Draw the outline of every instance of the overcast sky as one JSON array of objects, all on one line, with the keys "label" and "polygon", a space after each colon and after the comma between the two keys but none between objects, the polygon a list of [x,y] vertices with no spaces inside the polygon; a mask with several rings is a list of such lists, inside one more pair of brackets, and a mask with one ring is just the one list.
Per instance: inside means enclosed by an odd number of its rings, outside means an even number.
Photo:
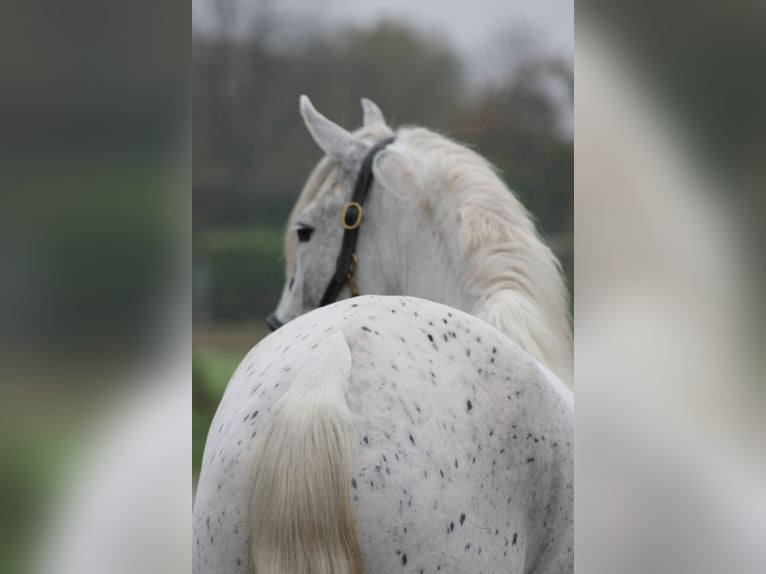
[{"label": "overcast sky", "polygon": [[[448,0],[271,0],[271,4],[280,10],[292,14],[298,14],[322,26],[329,26],[336,23],[370,25],[385,16],[405,21],[424,30],[440,32],[448,38],[463,58],[480,68],[486,65],[487,71],[477,70],[478,75],[491,75],[494,66],[503,64],[504,55],[495,54],[503,38],[515,30],[533,38],[540,49],[546,52],[559,55],[571,62],[573,51],[573,0],[470,0],[466,1]],[[211,19],[206,8],[213,0],[192,0],[194,25],[198,29],[207,29]],[[243,4],[252,6],[265,0],[240,0]]]}]

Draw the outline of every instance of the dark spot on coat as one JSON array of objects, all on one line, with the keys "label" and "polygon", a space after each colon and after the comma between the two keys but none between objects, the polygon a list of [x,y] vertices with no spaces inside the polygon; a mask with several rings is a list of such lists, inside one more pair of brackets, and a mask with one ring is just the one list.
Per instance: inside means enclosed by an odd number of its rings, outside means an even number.
[{"label": "dark spot on coat", "polygon": [[402,556],[402,566],[405,566],[407,563],[408,559],[406,553],[403,553]]},{"label": "dark spot on coat", "polygon": [[473,406],[471,400],[467,400],[466,404],[467,410],[467,412],[470,412],[472,410]]},{"label": "dark spot on coat", "polygon": [[357,487],[357,483],[355,479],[356,478],[352,478],[351,480],[352,488],[356,489]]},{"label": "dark spot on coat", "polygon": [[459,521],[461,526],[464,524],[466,516],[465,513],[461,513]]},{"label": "dark spot on coat", "polygon": [[512,545],[515,545],[517,542],[517,533],[514,533],[512,540]]}]

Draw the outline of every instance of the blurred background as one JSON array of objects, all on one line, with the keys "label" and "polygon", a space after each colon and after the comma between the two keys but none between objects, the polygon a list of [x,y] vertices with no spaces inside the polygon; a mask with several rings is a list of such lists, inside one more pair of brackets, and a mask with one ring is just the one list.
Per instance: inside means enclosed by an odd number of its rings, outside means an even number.
[{"label": "blurred background", "polygon": [[495,3],[392,2],[229,0],[195,0],[193,7],[193,276],[194,298],[194,468],[197,472],[207,429],[226,383],[241,358],[266,332],[264,320],[277,303],[283,284],[283,234],[288,215],[314,165],[322,157],[298,114],[298,95],[307,93],[321,112],[350,130],[361,125],[360,97],[369,97],[381,107],[390,126],[418,123],[474,147],[500,169],[505,179],[537,219],[541,230],[563,262],[570,281],[572,276],[573,193],[573,137],[572,4],[566,0]]}]

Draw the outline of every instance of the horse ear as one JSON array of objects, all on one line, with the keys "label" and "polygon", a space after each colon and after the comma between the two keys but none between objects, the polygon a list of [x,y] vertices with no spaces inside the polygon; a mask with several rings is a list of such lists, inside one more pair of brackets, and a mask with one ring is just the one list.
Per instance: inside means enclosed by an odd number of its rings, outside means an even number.
[{"label": "horse ear", "polygon": [[364,143],[356,139],[353,135],[318,112],[305,94],[300,96],[300,111],[309,132],[319,147],[330,157],[350,169],[356,168],[360,157],[364,154],[367,147]]},{"label": "horse ear", "polygon": [[363,123],[364,127],[369,127],[375,125],[385,125],[385,119],[381,110],[374,102],[366,98],[362,98],[361,101],[363,112]]},{"label": "horse ear", "polygon": [[380,153],[375,159],[373,167],[373,172],[376,179],[385,189],[395,195],[409,199],[418,196],[424,180],[421,167],[419,163],[395,148],[395,143]]}]

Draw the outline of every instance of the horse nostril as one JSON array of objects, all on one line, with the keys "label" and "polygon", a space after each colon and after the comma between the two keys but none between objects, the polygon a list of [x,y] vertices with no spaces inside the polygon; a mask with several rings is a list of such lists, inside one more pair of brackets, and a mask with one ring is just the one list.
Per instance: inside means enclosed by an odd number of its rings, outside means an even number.
[{"label": "horse nostril", "polygon": [[283,324],[277,317],[275,313],[272,313],[267,319],[266,323],[269,328],[273,332],[280,328]]}]

